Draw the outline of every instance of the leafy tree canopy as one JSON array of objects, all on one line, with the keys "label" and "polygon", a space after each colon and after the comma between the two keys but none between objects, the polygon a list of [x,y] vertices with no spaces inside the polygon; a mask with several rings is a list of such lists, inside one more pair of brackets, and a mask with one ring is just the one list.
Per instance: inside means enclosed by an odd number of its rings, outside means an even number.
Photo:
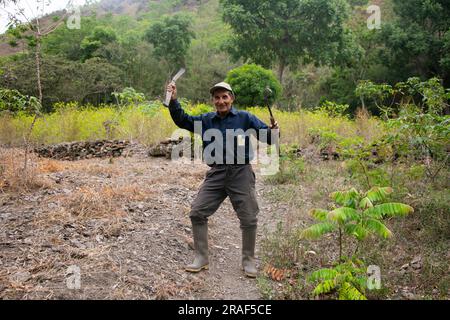
[{"label": "leafy tree canopy", "polygon": [[344,44],[348,38],[345,28],[344,23],[348,16],[348,3],[344,0],[221,0],[224,21],[230,24],[235,33],[228,44],[228,50],[235,59],[251,60],[265,67],[271,67],[275,62],[280,65],[279,79],[282,79],[284,68],[290,65],[295,66],[301,63],[329,64],[335,61],[338,56],[338,52],[344,49]]},{"label": "leafy tree canopy", "polygon": [[411,0],[407,1],[397,0],[393,0],[394,10],[397,15],[397,19],[391,23],[383,25],[382,32],[380,36],[387,49],[383,51],[382,58],[386,64],[390,67],[392,74],[396,77],[390,82],[405,80],[409,77],[414,76],[419,76],[423,78],[429,78],[434,76],[438,76],[443,79],[447,87],[450,83],[450,35],[450,6],[447,0]]},{"label": "leafy tree canopy", "polygon": [[175,68],[185,66],[185,56],[192,40],[195,36],[191,29],[192,20],[189,16],[180,14],[165,17],[160,21],[155,23],[145,32],[144,39],[154,46],[154,55],[159,59],[164,60],[170,64]]}]

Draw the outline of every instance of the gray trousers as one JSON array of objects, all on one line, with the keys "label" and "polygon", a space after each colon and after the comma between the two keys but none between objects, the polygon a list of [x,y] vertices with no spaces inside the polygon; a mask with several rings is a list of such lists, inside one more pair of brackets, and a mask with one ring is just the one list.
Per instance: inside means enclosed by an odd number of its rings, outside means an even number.
[{"label": "gray trousers", "polygon": [[193,203],[191,208],[190,217],[193,224],[202,224],[207,223],[208,217],[215,213],[227,196],[229,196],[233,207],[236,212],[240,222],[241,229],[252,229],[257,227],[257,216],[259,209],[256,197],[255,184],[255,175],[251,165],[218,165],[209,170],[196,198]]}]

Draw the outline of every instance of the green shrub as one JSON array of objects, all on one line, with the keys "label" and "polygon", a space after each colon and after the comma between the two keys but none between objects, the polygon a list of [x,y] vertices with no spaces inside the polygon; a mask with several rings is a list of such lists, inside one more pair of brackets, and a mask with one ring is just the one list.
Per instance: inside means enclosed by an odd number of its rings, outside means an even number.
[{"label": "green shrub", "polygon": [[342,137],[335,132],[327,128],[312,128],[308,129],[308,134],[310,138],[310,143],[314,144],[319,146],[320,149],[328,148],[332,147],[335,148],[340,140],[342,140]]},{"label": "green shrub", "polygon": [[118,103],[120,106],[129,105],[136,105],[140,103],[143,103],[145,99],[145,95],[142,93],[137,92],[134,88],[130,87],[126,87],[128,88],[124,88],[122,92],[113,92],[112,95],[116,98]]},{"label": "green shrub", "polygon": [[[273,72],[255,64],[248,64],[232,70],[229,72],[225,81],[231,85],[236,95],[236,105],[243,107],[264,106],[268,103],[271,104],[278,99],[282,91],[281,85],[273,73]],[[272,90],[272,94],[268,96],[265,92],[266,87],[268,87]]]},{"label": "green shrub", "polygon": [[337,104],[337,103],[326,100],[321,105],[318,109],[319,110],[327,114],[331,117],[335,117],[346,116],[346,114],[349,108],[349,105]]},{"label": "green shrub", "polygon": [[299,182],[300,175],[304,173],[305,168],[305,164],[303,159],[298,157],[297,152],[299,149],[297,145],[282,145],[280,152],[280,168],[277,174],[267,177],[266,181],[272,184],[295,184]]},{"label": "green shrub", "polygon": [[41,106],[38,99],[32,96],[27,96],[22,94],[17,90],[12,90],[8,89],[0,88],[0,112],[4,111],[8,111],[14,113],[25,112],[29,114],[40,114]]}]

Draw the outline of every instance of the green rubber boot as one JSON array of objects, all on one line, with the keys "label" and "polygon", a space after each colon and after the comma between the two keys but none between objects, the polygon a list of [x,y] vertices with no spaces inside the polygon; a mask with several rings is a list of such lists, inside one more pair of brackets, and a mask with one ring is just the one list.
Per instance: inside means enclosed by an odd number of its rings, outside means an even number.
[{"label": "green rubber boot", "polygon": [[203,270],[209,270],[208,249],[208,226],[205,222],[205,224],[192,224],[194,241],[195,253],[195,258],[193,263],[186,266],[185,270],[189,272],[197,273]]},{"label": "green rubber boot", "polygon": [[258,270],[257,270],[254,256],[256,239],[256,228],[252,229],[242,229],[242,265],[244,272],[247,277],[253,278],[257,277]]}]

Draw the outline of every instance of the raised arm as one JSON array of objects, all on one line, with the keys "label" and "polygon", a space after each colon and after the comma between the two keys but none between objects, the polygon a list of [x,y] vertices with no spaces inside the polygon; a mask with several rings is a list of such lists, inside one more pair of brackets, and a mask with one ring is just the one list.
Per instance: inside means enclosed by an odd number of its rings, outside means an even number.
[{"label": "raised arm", "polygon": [[172,82],[168,86],[167,91],[172,92],[171,101],[169,105],[169,110],[172,118],[174,122],[177,126],[181,128],[189,131],[194,133],[194,121],[202,121],[202,116],[191,116],[186,113],[182,108],[180,104],[177,99],[177,91],[176,84]]},{"label": "raised arm", "polygon": [[250,128],[255,129],[257,134],[257,139],[261,141],[261,138],[265,136],[260,134],[260,130],[266,130],[267,132],[267,141],[263,141],[261,142],[266,142],[271,145],[272,143],[272,134],[276,134],[279,138],[280,134],[279,127],[277,122],[275,121],[270,127],[258,118],[255,116],[249,113],[250,121]]}]

